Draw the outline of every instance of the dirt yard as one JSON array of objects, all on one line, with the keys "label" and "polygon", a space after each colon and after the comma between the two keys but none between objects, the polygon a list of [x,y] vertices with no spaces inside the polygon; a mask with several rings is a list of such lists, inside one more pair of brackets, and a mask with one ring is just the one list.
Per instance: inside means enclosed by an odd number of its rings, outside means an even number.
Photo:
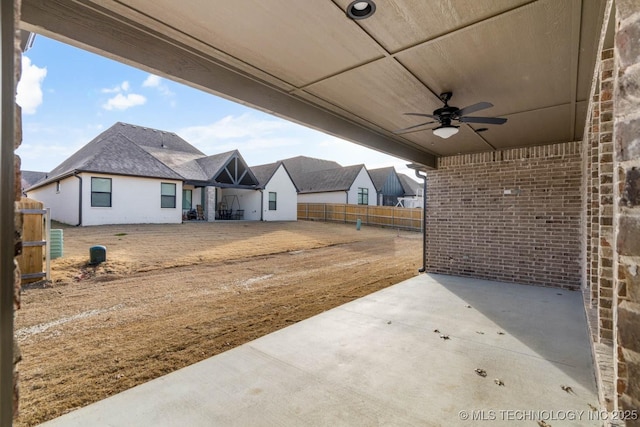
[{"label": "dirt yard", "polygon": [[[22,294],[22,309],[18,312],[15,328],[24,358],[20,366],[21,413],[15,421],[16,426],[32,426],[219,353],[329,309],[416,275],[421,261],[421,233],[364,227],[358,232],[353,225],[300,222],[288,223],[188,223],[180,225],[137,225],[64,228],[64,257],[51,262],[53,283],[26,286]],[[97,244],[107,246],[107,262],[95,268],[87,265],[90,247]]]}]

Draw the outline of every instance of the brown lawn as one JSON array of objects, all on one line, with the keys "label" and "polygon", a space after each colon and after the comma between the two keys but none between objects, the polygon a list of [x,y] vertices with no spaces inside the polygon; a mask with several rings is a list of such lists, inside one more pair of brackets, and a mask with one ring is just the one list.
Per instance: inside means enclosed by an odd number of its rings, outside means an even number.
[{"label": "brown lawn", "polygon": [[[199,361],[319,313],[416,275],[421,261],[421,233],[364,227],[358,232],[353,225],[300,222],[282,223],[189,223],[178,225],[122,225],[76,228],[64,227],[64,257],[51,262],[53,283],[27,285],[22,294],[22,307],[16,318],[16,333],[24,356],[20,366],[20,414],[15,421],[16,426],[31,426]],[[97,244],[107,246],[107,262],[97,267],[88,266],[89,248]]]}]

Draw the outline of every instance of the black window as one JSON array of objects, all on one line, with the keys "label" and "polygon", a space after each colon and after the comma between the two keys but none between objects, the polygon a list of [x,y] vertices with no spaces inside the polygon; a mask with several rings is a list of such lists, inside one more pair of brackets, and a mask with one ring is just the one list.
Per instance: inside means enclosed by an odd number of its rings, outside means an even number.
[{"label": "black window", "polygon": [[111,178],[103,178],[91,177],[91,207],[112,207],[112,182]]},{"label": "black window", "polygon": [[277,193],[275,192],[269,192],[269,210],[277,210]]},{"label": "black window", "polygon": [[170,183],[161,183],[161,208],[176,208],[176,184]]},{"label": "black window", "polygon": [[360,188],[362,187],[358,188],[358,204],[361,205],[367,205],[369,204],[368,199],[368,188]]}]

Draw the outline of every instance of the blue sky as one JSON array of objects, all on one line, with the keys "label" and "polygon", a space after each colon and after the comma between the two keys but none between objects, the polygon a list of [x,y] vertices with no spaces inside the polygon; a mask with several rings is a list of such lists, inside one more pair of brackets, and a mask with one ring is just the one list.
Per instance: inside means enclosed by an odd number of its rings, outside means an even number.
[{"label": "blue sky", "polygon": [[23,143],[17,151],[22,160],[22,169],[48,172],[104,130],[119,121],[174,132],[208,155],[238,149],[250,166],[301,155],[337,161],[344,166],[363,163],[370,169],[392,166],[398,171],[413,177],[413,173],[405,167],[407,162],[293,123],[111,60],[41,36],[36,36],[34,46],[23,55],[23,73],[18,88],[17,100],[23,110]]}]

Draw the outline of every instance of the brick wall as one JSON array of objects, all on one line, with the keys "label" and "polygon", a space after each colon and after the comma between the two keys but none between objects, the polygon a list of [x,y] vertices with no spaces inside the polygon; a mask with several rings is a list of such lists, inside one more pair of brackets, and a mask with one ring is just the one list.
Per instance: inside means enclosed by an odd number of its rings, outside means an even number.
[{"label": "brick wall", "polygon": [[582,212],[581,187],[581,145],[577,142],[440,158],[437,170],[427,172],[427,271],[432,272],[521,283],[578,289],[580,285],[581,269],[580,217]]},{"label": "brick wall", "polygon": [[[19,373],[18,366],[22,358],[20,349],[14,334],[13,357],[13,413],[14,417],[18,414],[19,406]],[[22,53],[20,46],[20,32],[16,31],[14,42],[15,75],[14,80],[16,87],[22,73],[21,62]],[[14,258],[14,314],[20,307],[21,274],[17,261]],[[14,192],[15,200],[19,201],[22,195],[20,167],[21,161],[18,155],[14,155]],[[15,134],[14,147],[16,149],[21,145],[22,139],[22,116],[21,109],[16,103],[15,108],[15,115],[14,130]],[[22,214],[16,212],[14,219],[14,246],[21,248],[22,230]],[[21,4],[21,0],[13,0],[14,8],[15,29],[19,29],[19,21]],[[20,255],[16,251],[15,256]]]},{"label": "brick wall", "polygon": [[598,323],[600,342],[607,343],[613,343],[613,313],[612,309],[614,276],[613,268],[613,174],[613,85],[614,53],[612,49],[602,50],[600,69],[599,122],[597,164],[598,174],[595,182],[598,186],[598,234],[599,238],[598,253]]},{"label": "brick wall", "polygon": [[[614,132],[615,200],[614,221],[617,229],[615,263],[618,274],[615,286],[617,300],[616,309],[617,321],[618,391],[623,409],[640,411],[640,100],[640,9],[637,0],[616,0],[616,20],[618,24],[615,41],[615,57],[616,63],[614,109]],[[640,420],[627,421],[627,426],[640,426]]]}]

